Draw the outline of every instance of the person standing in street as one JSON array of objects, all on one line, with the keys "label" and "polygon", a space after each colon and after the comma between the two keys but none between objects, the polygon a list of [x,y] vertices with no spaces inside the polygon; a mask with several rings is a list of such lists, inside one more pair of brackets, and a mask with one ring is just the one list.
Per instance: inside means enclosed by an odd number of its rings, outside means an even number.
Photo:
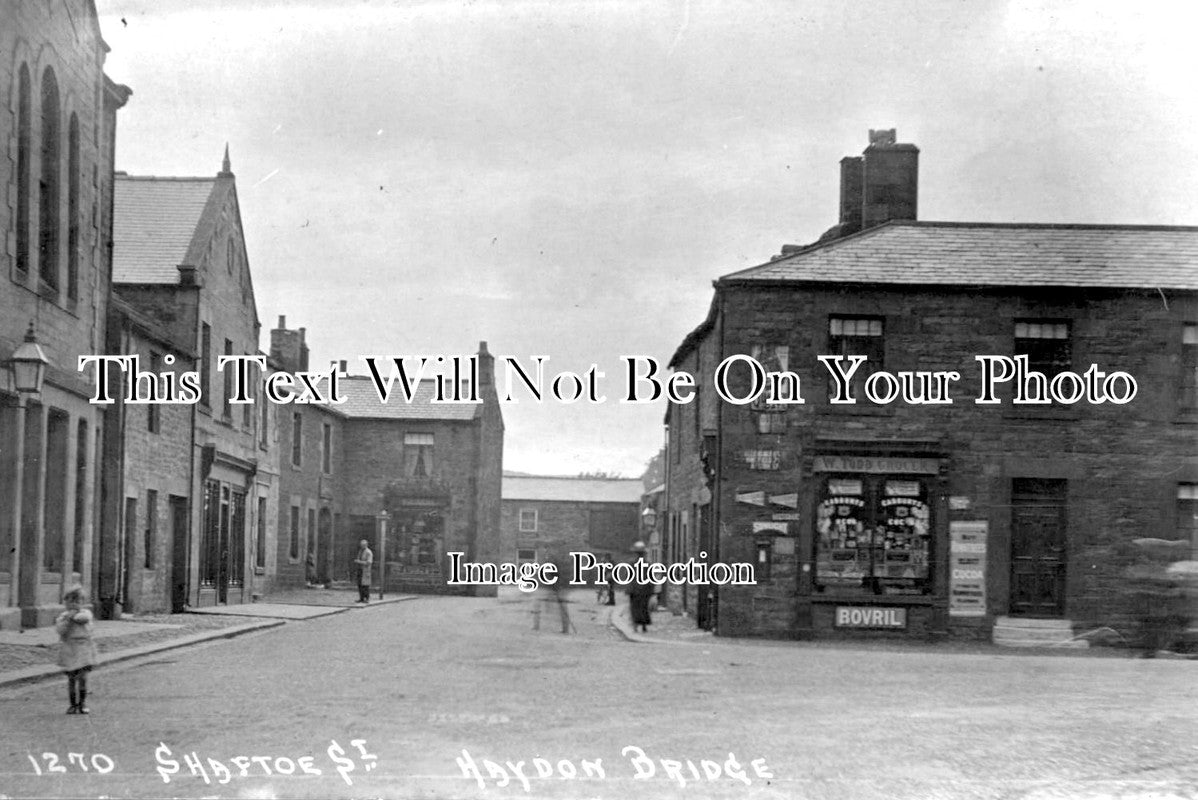
[{"label": "person standing in street", "polygon": [[87,676],[97,662],[97,653],[93,640],[93,613],[85,607],[88,599],[86,592],[81,586],[75,585],[64,596],[65,610],[56,617],[55,627],[60,639],[58,662],[67,676],[70,705],[66,714],[89,714],[90,710],[86,704],[88,690]]},{"label": "person standing in street", "polygon": [[368,603],[371,584],[371,573],[373,561],[373,554],[366,539],[361,539],[358,553],[354,563],[358,566],[359,603]]},{"label": "person standing in street", "polygon": [[[650,603],[656,589],[652,583],[634,581],[626,586],[629,597],[631,619],[636,630],[646,633],[651,622]],[[634,555],[633,562],[646,561],[647,548],[643,541],[637,541],[632,548]]]}]

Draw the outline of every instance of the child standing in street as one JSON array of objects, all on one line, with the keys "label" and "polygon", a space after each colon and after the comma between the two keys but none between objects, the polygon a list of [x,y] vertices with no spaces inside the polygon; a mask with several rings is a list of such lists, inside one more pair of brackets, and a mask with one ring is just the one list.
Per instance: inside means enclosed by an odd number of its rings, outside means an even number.
[{"label": "child standing in street", "polygon": [[90,714],[86,704],[87,692],[87,676],[97,661],[97,652],[92,638],[93,630],[93,613],[85,607],[88,600],[86,590],[77,585],[69,589],[64,597],[65,610],[57,617],[55,626],[61,640],[58,662],[67,675],[70,705],[67,714]]}]

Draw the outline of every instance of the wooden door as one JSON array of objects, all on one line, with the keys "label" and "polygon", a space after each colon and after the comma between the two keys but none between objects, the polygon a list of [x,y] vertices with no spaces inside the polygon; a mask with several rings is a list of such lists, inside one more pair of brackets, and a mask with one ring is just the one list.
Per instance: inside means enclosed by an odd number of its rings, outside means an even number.
[{"label": "wooden door", "polygon": [[1065,480],[1015,479],[1012,489],[1010,614],[1037,617],[1062,617],[1065,611],[1066,551]]}]

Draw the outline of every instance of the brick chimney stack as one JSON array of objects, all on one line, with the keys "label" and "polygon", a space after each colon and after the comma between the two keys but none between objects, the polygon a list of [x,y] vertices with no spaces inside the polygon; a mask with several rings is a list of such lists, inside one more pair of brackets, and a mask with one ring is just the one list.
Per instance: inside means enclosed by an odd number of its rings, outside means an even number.
[{"label": "brick chimney stack", "polygon": [[280,315],[278,319],[278,326],[271,331],[270,359],[280,365],[284,371],[292,372],[307,371],[309,352],[305,342],[306,334],[306,329],[290,330],[286,328],[286,316]]},{"label": "brick chimney stack", "polygon": [[493,355],[489,353],[486,341],[480,341],[478,350],[479,364],[479,382],[481,387],[487,387],[494,384],[494,359]]},{"label": "brick chimney stack", "polygon": [[839,223],[834,235],[843,236],[893,220],[915,220],[917,216],[918,172],[918,148],[913,144],[897,143],[897,129],[875,130],[869,130],[869,144],[860,157],[847,157],[841,160],[841,178]]},{"label": "brick chimney stack", "polygon": [[918,149],[915,145],[897,143],[896,129],[878,131],[870,130],[870,143],[864,152],[863,178],[864,192],[862,227],[867,228],[892,220],[915,220],[917,216],[918,170]]}]

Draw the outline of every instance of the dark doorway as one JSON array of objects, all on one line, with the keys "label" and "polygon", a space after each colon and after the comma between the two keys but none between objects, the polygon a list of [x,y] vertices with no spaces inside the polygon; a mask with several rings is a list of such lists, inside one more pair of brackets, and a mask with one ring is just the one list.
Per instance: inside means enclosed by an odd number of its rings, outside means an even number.
[{"label": "dark doorway", "polygon": [[333,557],[332,544],[332,515],[329,509],[326,507],[321,509],[319,514],[317,548],[316,571],[315,579],[318,584],[325,584],[329,583]]},{"label": "dark doorway", "polygon": [[228,597],[230,532],[229,521],[229,514],[230,492],[229,487],[222,485],[220,489],[220,501],[218,527],[219,531],[217,549],[218,554],[216,582],[215,586],[217,604],[226,604]]},{"label": "dark doorway", "polygon": [[172,555],[171,564],[171,608],[173,613],[181,613],[186,606],[188,592],[187,577],[187,558],[189,539],[189,518],[187,498],[172,495],[169,499],[171,518],[172,543],[171,548]]},{"label": "dark doorway", "polygon": [[1064,605],[1066,570],[1066,518],[1065,509],[1066,481],[1055,479],[1014,479],[1012,483],[1011,564],[1010,614],[1037,617],[1060,617],[1064,615]]},{"label": "dark doorway", "polygon": [[[717,547],[713,519],[709,511],[710,505],[697,506],[694,522],[698,529],[699,539],[699,552],[708,554],[702,558],[698,553],[694,554],[695,560],[709,563],[716,561],[715,554]],[[698,585],[697,590],[697,598],[696,619],[697,627],[706,630],[714,630],[716,622],[717,590],[713,585]]]}]

